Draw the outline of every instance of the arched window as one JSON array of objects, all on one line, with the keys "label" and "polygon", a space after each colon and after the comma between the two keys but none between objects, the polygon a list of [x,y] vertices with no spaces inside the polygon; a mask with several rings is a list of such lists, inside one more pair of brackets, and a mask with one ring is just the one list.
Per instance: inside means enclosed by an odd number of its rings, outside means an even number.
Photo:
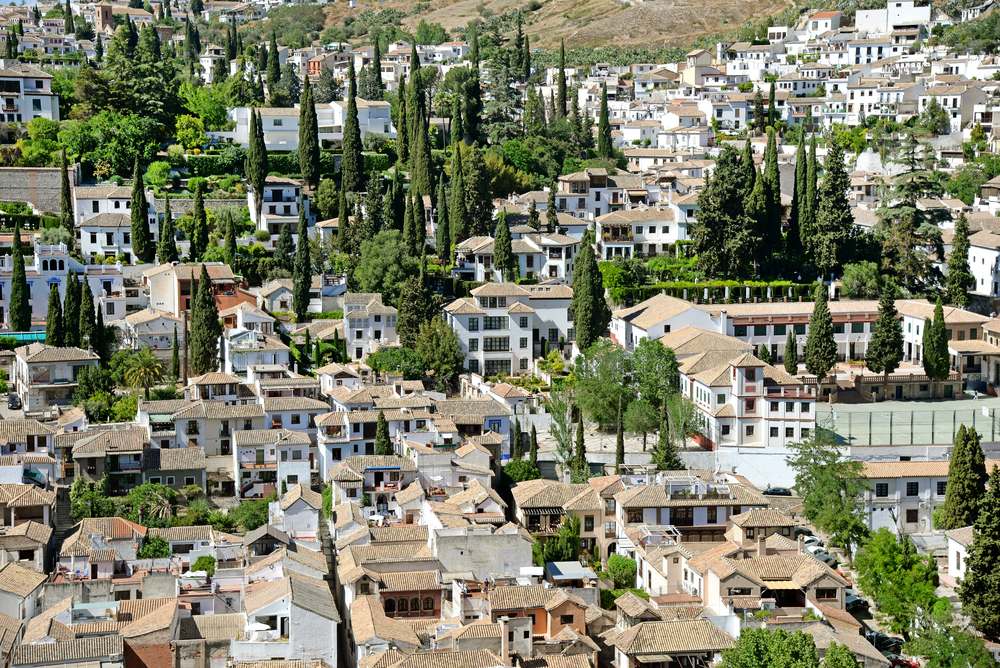
[{"label": "arched window", "polygon": [[425,597],[423,603],[423,610],[428,611],[432,611],[434,608],[434,601],[432,597]]},{"label": "arched window", "polygon": [[385,613],[394,613],[396,608],[394,599],[387,599],[384,605]]},{"label": "arched window", "polygon": [[398,612],[406,612],[409,610],[407,598],[406,600],[405,598],[398,601]]},{"label": "arched window", "polygon": [[42,265],[42,269],[43,271],[47,271],[48,269],[48,260],[43,260]]},{"label": "arched window", "polygon": [[410,611],[420,611],[420,601],[417,597],[410,600]]},{"label": "arched window", "polygon": [[64,262],[63,260],[59,260],[58,263],[58,269],[59,271],[63,271],[65,267]]}]

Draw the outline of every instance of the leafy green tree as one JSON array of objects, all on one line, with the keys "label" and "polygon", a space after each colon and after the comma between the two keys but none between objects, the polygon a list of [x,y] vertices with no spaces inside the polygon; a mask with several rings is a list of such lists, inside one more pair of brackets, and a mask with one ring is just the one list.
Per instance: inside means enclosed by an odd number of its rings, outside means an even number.
[{"label": "leafy green tree", "polygon": [[522,459],[512,459],[501,469],[504,479],[510,483],[516,483],[539,479],[542,477],[536,466],[532,465],[530,461]]},{"label": "leafy green tree", "polygon": [[276,500],[276,494],[272,494],[272,498],[249,500],[243,501],[235,508],[228,513],[245,532],[252,531],[268,523],[269,519],[268,503],[272,500]]},{"label": "leafy green tree", "polygon": [[740,178],[742,162],[739,152],[730,145],[726,145],[721,152],[710,177],[698,198],[699,212],[696,223],[690,227],[694,242],[693,250],[698,255],[698,268],[712,275],[720,274],[727,280],[731,272],[739,271],[746,262],[751,233],[742,192],[743,185]]},{"label": "leafy green tree", "polygon": [[623,349],[608,338],[601,338],[593,345],[585,350],[577,359],[575,373],[577,378],[576,391],[578,406],[595,422],[603,426],[617,424],[620,420],[619,410],[624,411],[635,395],[632,358]]},{"label": "leafy green tree", "polygon": [[947,380],[950,375],[950,357],[948,349],[947,331],[944,319],[942,299],[939,297],[935,306],[933,321],[925,319],[922,340],[922,363],[924,371],[932,383],[932,394],[936,399],[938,382]]},{"label": "leafy green tree", "polygon": [[145,540],[138,551],[137,556],[141,559],[169,559],[172,555],[172,551],[169,544],[166,539],[161,536],[155,536]]},{"label": "leafy green tree", "polygon": [[980,442],[980,437],[974,428],[967,430],[963,423],[957,431],[949,463],[946,500],[935,513],[935,528],[941,530],[951,530],[974,525],[978,517],[980,500],[985,497],[988,478],[983,451]]},{"label": "leafy green tree", "polygon": [[765,112],[763,96],[760,90],[756,90],[753,97],[753,104],[754,116],[753,121],[756,134],[759,136],[764,133],[768,121],[768,117]]},{"label": "leafy green tree", "polygon": [[364,69],[359,78],[359,88],[358,93],[361,98],[368,101],[378,101],[382,100],[385,88],[382,80],[381,67],[381,59],[380,40],[376,38],[373,41],[374,51],[372,61],[369,67]]},{"label": "leafy green tree", "polygon": [[816,139],[814,135],[810,140],[808,158],[806,163],[805,186],[805,200],[800,202],[801,208],[799,219],[799,229],[800,237],[807,252],[811,255],[813,251],[812,238],[817,212],[818,167],[816,155]]},{"label": "leafy green tree", "polygon": [[888,401],[888,376],[897,369],[903,358],[903,334],[899,315],[895,303],[895,286],[890,280],[886,283],[879,301],[879,315],[872,328],[871,338],[865,354],[866,367],[874,373],[883,373],[883,399]]},{"label": "leafy green tree", "polygon": [[370,355],[366,362],[376,373],[401,374],[405,380],[422,380],[425,374],[422,358],[411,348],[405,347],[401,348],[384,348]]},{"label": "leafy green tree", "polygon": [[555,194],[556,190],[556,186],[552,185],[549,190],[546,212],[546,232],[551,233],[556,232],[558,225],[558,212],[556,206]]},{"label": "leafy green tree", "polygon": [[[768,141],[765,153],[765,163],[763,176],[766,205],[765,209],[764,224],[760,227],[756,236],[760,238],[764,249],[769,257],[781,251],[783,239],[782,231],[783,211],[781,200],[779,167],[775,132],[773,128],[768,128]],[[773,95],[774,82],[771,86]],[[773,113],[769,115],[773,118]]]},{"label": "leafy green tree", "polygon": [[388,425],[383,411],[380,410],[377,419],[376,434],[374,447],[375,451],[375,455],[382,456],[394,455],[394,449],[389,434]]},{"label": "leafy green tree", "polygon": [[769,90],[768,101],[767,123],[769,127],[773,127],[777,118],[777,114],[775,104],[775,81],[771,81]]},{"label": "leafy green tree", "polygon": [[402,347],[413,349],[416,345],[420,326],[430,321],[436,313],[432,295],[422,275],[408,277],[404,283],[399,299],[396,331]]},{"label": "leafy green tree", "polygon": [[937,568],[932,559],[924,559],[918,556],[912,541],[905,537],[901,540],[886,528],[882,527],[875,532],[863,550],[857,554],[854,564],[857,572],[857,583],[862,592],[877,601],[876,616],[881,626],[892,632],[901,634],[907,642],[921,610],[930,610],[937,600],[935,590],[938,585]]},{"label": "leafy green tree", "polygon": [[797,338],[795,334],[793,325],[787,328],[787,335],[783,360],[785,371],[792,376],[797,375],[798,371],[798,351]]},{"label": "leafy green tree", "polygon": [[969,253],[970,247],[968,222],[963,212],[955,223],[954,235],[952,243],[952,251],[947,260],[948,271],[946,280],[948,303],[963,307],[969,306],[972,301],[968,293],[975,288],[976,282],[969,265]]},{"label": "leafy green tree", "polygon": [[765,628],[746,628],[741,631],[735,646],[723,651],[722,656],[721,668],[761,668],[765,666],[772,668],[819,668],[818,652],[812,636],[800,630],[790,632],[779,629]]},{"label": "leafy green tree", "polygon": [[235,267],[238,256],[236,234],[237,223],[230,214],[225,227],[225,238],[223,254],[225,264],[231,267]]},{"label": "leafy green tree", "polygon": [[16,332],[26,332],[31,330],[31,308],[29,300],[29,288],[27,282],[24,261],[24,250],[21,238],[20,220],[15,225],[12,250],[13,269],[8,317],[11,331]]},{"label": "leafy green tree", "polygon": [[679,455],[678,449],[673,441],[670,437],[670,431],[665,421],[660,424],[659,438],[651,458],[651,462],[656,466],[657,470],[668,470],[673,471],[680,470],[684,470],[685,466]]},{"label": "leafy green tree", "polygon": [[867,535],[867,518],[861,501],[862,493],[870,487],[860,462],[852,460],[840,452],[833,440],[832,433],[818,429],[811,438],[788,446],[792,453],[785,460],[795,473],[795,487],[803,499],[804,513],[816,528],[830,536],[831,543],[842,548],[849,557]]},{"label": "leafy green tree", "polygon": [[433,371],[440,390],[449,387],[455,374],[462,370],[465,356],[454,330],[445,323],[440,316],[435,316],[430,322],[422,324],[419,331],[417,340],[416,351],[422,358],[426,369]]},{"label": "leafy green tree", "polygon": [[191,326],[189,332],[189,364],[193,375],[198,376],[219,370],[218,342],[222,332],[222,326],[218,314],[218,310],[212,290],[211,283],[206,267],[202,265],[191,315]]},{"label": "leafy green tree", "polygon": [[944,135],[951,133],[951,119],[948,113],[941,105],[938,101],[936,96],[932,96],[930,101],[926,105],[919,115],[917,123],[925,132],[935,135]]},{"label": "leafy green tree", "polygon": [[312,89],[310,83],[309,77],[305,77],[305,82],[301,97],[299,125],[299,165],[303,181],[312,188],[318,188],[320,175],[320,150],[318,132],[318,123]]},{"label": "leafy green tree", "polygon": [[659,414],[655,407],[648,401],[644,399],[639,399],[630,403],[624,414],[624,420],[625,428],[631,433],[642,434],[643,440],[643,451],[646,451],[648,433],[655,430],[660,422]]},{"label": "leafy green tree", "polygon": [[841,292],[844,297],[850,299],[865,299],[872,300],[879,299],[884,291],[887,282],[891,281],[890,277],[881,275],[877,263],[862,260],[858,262],[844,265],[843,271]]},{"label": "leafy green tree", "polygon": [[132,389],[143,388],[145,395],[145,400],[150,402],[150,387],[163,379],[163,366],[148,347],[143,347],[129,358],[128,366],[125,373],[125,378]]},{"label": "leafy green tree", "polygon": [[916,626],[917,638],[903,645],[905,654],[918,656],[926,660],[925,668],[993,668],[996,664],[982,637],[976,635],[959,619],[946,599],[940,599],[932,610],[921,615]]},{"label": "leafy green tree", "polygon": [[267,53],[267,67],[266,71],[267,77],[267,86],[269,94],[272,94],[279,84],[281,75],[280,69],[279,52],[276,40],[275,30],[272,27]]},{"label": "leafy green tree", "polygon": [[834,642],[831,642],[827,649],[823,659],[823,668],[860,668],[860,664],[855,657],[854,652],[847,645]]},{"label": "leafy green tree", "polygon": [[437,205],[437,210],[438,216],[435,243],[437,253],[440,259],[447,265],[451,255],[450,249],[451,239],[449,220],[449,206],[443,178],[439,182],[438,188]]},{"label": "leafy green tree", "polygon": [[51,283],[46,322],[46,333],[45,340],[48,345],[59,347],[63,346],[64,328],[62,302],[60,296],[58,283]]},{"label": "leafy green tree", "polygon": [[600,107],[598,128],[597,151],[598,158],[615,158],[615,152],[610,125],[607,97],[607,86],[605,82],[602,87],[602,93]]},{"label": "leafy green tree", "polygon": [[332,69],[327,67],[323,67],[318,78],[316,86],[313,94],[315,103],[326,104],[341,99],[343,95],[343,87],[340,81],[334,74]]},{"label": "leafy green tree", "polygon": [[828,305],[828,292],[825,284],[820,284],[816,290],[816,295],[813,312],[810,319],[808,335],[804,351],[807,372],[815,376],[817,384],[817,399],[822,397],[821,389],[823,380],[836,363],[837,349],[833,329],[832,319]]},{"label": "leafy green tree", "polygon": [[650,403],[654,408],[660,407],[665,400],[679,390],[679,374],[675,352],[655,339],[646,337],[640,340],[632,356],[637,389],[640,397]]},{"label": "leafy green tree", "polygon": [[300,199],[299,208],[299,218],[297,234],[297,245],[293,271],[293,308],[296,318],[300,322],[305,320],[309,304],[309,292],[312,281],[312,275],[309,246],[308,228],[304,210],[305,206],[304,194]]}]

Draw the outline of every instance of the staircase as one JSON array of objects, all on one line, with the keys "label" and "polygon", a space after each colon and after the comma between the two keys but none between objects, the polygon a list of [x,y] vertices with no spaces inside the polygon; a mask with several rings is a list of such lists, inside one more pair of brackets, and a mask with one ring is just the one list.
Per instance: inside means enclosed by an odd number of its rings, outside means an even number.
[{"label": "staircase", "polygon": [[65,539],[71,534],[74,524],[71,517],[71,506],[69,496],[69,486],[60,486],[57,490],[53,537],[54,543],[54,550],[53,554],[58,555]]}]

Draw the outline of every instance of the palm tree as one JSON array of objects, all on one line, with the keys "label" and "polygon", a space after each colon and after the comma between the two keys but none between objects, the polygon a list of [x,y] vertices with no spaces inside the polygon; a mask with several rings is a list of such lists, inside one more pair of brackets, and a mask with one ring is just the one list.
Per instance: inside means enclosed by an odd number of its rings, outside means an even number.
[{"label": "palm tree", "polygon": [[163,367],[148,347],[144,347],[130,358],[124,375],[127,383],[134,389],[141,387],[144,389],[146,402],[150,400],[150,387],[161,380],[163,376]]},{"label": "palm tree", "polygon": [[150,517],[155,518],[169,518],[172,514],[172,506],[169,500],[165,496],[159,495],[150,503]]}]

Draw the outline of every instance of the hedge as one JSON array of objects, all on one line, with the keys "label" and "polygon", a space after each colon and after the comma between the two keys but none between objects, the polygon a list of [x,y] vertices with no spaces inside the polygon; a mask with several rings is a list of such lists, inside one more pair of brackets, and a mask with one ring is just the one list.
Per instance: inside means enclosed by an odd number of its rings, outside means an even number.
[{"label": "hedge", "polygon": [[[766,301],[768,297],[768,288],[771,287],[771,300],[781,301],[786,297],[792,301],[811,301],[819,283],[798,284],[787,281],[761,282],[709,281],[696,283],[685,281],[676,281],[623,289],[628,303],[635,303],[643,301],[661,293],[674,297],[684,299],[687,290],[686,298],[691,301],[697,299],[701,301],[713,300],[718,303],[737,303],[741,298],[745,301]],[[729,288],[729,298],[726,297],[726,288]]]},{"label": "hedge", "polygon": [[33,214],[17,214],[4,212],[0,212],[0,229],[7,231],[13,231],[17,222],[20,222],[21,228],[27,231],[57,227],[60,225],[60,218],[49,216],[41,216]]},{"label": "hedge", "polygon": [[[224,149],[219,155],[191,155],[186,157],[190,174],[194,176],[221,176],[233,174],[243,176],[247,150],[241,146]],[[268,158],[268,171],[283,174],[296,175],[300,174],[297,150],[284,153],[270,152]],[[389,157],[383,154],[363,153],[365,172],[376,171],[384,172],[392,166]],[[337,171],[340,161],[340,153],[323,150],[320,155],[320,170],[322,174],[332,175]]]},{"label": "hedge", "polygon": [[463,298],[471,295],[471,291],[485,284],[485,282],[475,281],[469,281],[448,277],[443,279],[444,288],[444,292],[458,298]]}]

